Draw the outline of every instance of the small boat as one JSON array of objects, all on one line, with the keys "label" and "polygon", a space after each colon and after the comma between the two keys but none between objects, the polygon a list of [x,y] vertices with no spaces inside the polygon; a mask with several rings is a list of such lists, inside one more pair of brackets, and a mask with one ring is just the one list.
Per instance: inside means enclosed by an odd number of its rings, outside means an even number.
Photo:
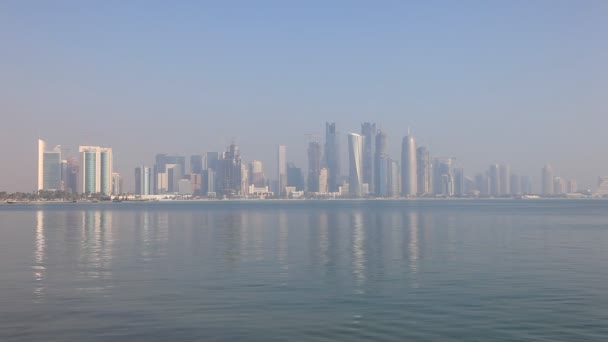
[{"label": "small boat", "polygon": [[119,198],[115,198],[111,201],[114,202],[121,202],[123,201]]},{"label": "small boat", "polygon": [[9,204],[15,204],[19,202],[12,200],[11,200],[7,200],[6,203]]}]

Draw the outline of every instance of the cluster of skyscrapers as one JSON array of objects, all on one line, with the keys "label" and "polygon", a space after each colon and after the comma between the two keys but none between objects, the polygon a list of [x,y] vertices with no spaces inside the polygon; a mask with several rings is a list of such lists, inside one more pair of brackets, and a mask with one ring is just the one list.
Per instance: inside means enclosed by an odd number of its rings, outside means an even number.
[{"label": "cluster of skyscrapers", "polygon": [[50,149],[44,140],[38,139],[38,161],[37,190],[56,191],[64,191],[70,193],[117,195],[122,192],[122,179],[119,174],[113,171],[113,163],[112,148],[96,146],[79,146],[78,152],[80,156],[79,160],[70,156],[66,149],[59,145]]},{"label": "cluster of skyscrapers", "polygon": [[[153,166],[141,166],[134,169],[135,195],[141,196],[162,195],[178,195],[217,198],[350,198],[374,197],[384,198],[407,197],[507,197],[533,194],[532,177],[513,174],[508,164],[491,164],[485,172],[476,174],[473,178],[466,176],[463,168],[454,167],[454,157],[432,157],[427,146],[417,146],[415,137],[408,131],[402,139],[400,159],[394,159],[389,154],[387,133],[377,128],[376,123],[364,122],[360,131],[346,134],[348,170],[341,172],[341,135],[335,123],[326,122],[324,145],[312,137],[307,146],[308,168],[305,172],[287,159],[287,148],[284,144],[277,147],[277,178],[271,181],[265,175],[262,161],[256,160],[246,163],[242,160],[238,146],[234,142],[222,152],[209,152],[190,156],[188,168],[185,155],[157,154]],[[49,149],[43,140],[39,140],[38,153],[38,190],[60,190],[77,193],[115,195],[122,194],[122,178],[114,171],[112,149],[108,147],[92,146],[78,146],[80,158],[62,157],[67,153],[59,146]],[[554,177],[551,165],[546,165],[542,170],[541,195],[548,196],[577,192],[576,180]]]}]

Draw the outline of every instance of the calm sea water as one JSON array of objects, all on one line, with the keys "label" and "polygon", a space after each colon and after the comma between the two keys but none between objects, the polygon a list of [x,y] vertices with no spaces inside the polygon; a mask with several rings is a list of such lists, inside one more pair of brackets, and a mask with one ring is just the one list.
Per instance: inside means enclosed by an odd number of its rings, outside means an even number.
[{"label": "calm sea water", "polygon": [[553,201],[380,201],[165,203],[124,203],[16,205],[0,205],[0,341],[7,341],[354,341],[608,341],[608,201]]}]

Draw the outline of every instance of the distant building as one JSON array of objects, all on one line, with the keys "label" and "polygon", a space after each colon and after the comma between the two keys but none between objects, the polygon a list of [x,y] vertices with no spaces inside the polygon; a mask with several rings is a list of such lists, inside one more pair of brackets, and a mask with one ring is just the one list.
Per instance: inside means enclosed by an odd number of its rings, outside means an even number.
[{"label": "distant building", "polygon": [[232,197],[242,194],[242,163],[238,147],[235,143],[232,143],[227,150],[228,151],[223,152],[220,158],[217,162],[217,169],[216,173],[217,181],[217,190],[219,196],[226,197]]},{"label": "distant building", "polygon": [[350,195],[353,197],[362,197],[363,169],[363,146],[364,138],[362,135],[354,133],[348,133],[349,153],[349,185]]},{"label": "distant building", "polygon": [[[442,158],[435,158],[433,168],[433,190],[436,195],[440,195],[449,196],[446,192],[445,179],[450,180],[450,184],[454,185],[452,181],[452,158],[448,157]],[[444,179],[443,175],[444,176],[450,176]]]},{"label": "distant building", "polygon": [[598,177],[598,187],[596,191],[594,192],[594,196],[597,196],[604,197],[608,196],[608,177]]},{"label": "distant building", "polygon": [[112,184],[113,162],[112,149],[108,147],[90,146],[79,146],[79,152],[81,155],[81,174],[82,193],[102,193],[108,195],[112,194]]},{"label": "distant building", "polygon": [[278,186],[279,190],[276,194],[280,197],[286,197],[286,192],[285,188],[288,183],[287,167],[286,154],[286,145],[279,145],[277,152],[277,164]]},{"label": "distant building", "polygon": [[461,197],[466,195],[467,193],[465,190],[465,182],[464,169],[462,168],[455,168],[454,171],[454,181],[453,179],[454,185],[454,195],[457,196]]},{"label": "distant building", "polygon": [[112,195],[119,195],[123,193],[122,188],[123,190],[123,180],[119,173],[114,172],[113,174],[112,172]]},{"label": "distant building", "polygon": [[520,181],[521,185],[521,193],[525,195],[533,194],[533,190],[532,177],[528,176],[522,176]]},{"label": "distant building", "polygon": [[569,179],[567,183],[567,192],[570,193],[576,193],[578,190],[577,183],[576,179]]},{"label": "distant building", "polygon": [[406,197],[417,195],[417,173],[416,146],[414,137],[408,133],[408,135],[403,138],[402,147],[401,172],[402,195]]},{"label": "distant building", "polygon": [[325,194],[329,192],[328,189],[328,169],[326,168],[321,168],[319,174],[319,183],[318,187],[319,189],[318,193]]},{"label": "distant building", "polygon": [[515,174],[511,174],[510,179],[510,191],[509,191],[511,195],[521,195],[523,194],[522,189],[520,182],[521,178],[517,175]]},{"label": "distant building", "polygon": [[543,167],[542,172],[542,185],[541,194],[546,196],[554,194],[554,187],[553,172],[552,168],[550,164],[547,164]]},{"label": "distant building", "polygon": [[304,180],[303,176],[302,169],[297,167],[292,163],[288,163],[287,168],[287,186],[295,188],[296,189],[292,191],[304,191]]},{"label": "distant building", "polygon": [[400,175],[401,175],[399,163],[395,160],[392,159],[388,161],[390,165],[389,170],[389,197],[397,197],[400,195],[401,189]]},{"label": "distant building", "polygon": [[[321,166],[321,148],[318,142],[310,141],[308,148],[308,173],[307,184],[309,192],[319,192],[319,177]],[[331,169],[328,168],[330,175],[328,178],[331,178]]]},{"label": "distant building", "polygon": [[261,161],[257,160],[254,160],[250,162],[249,167],[249,182],[257,187],[261,188],[265,186],[266,186],[266,178],[263,171],[263,165]]},{"label": "distant building", "polygon": [[186,170],[185,156],[181,155],[157,154],[154,169],[154,176],[153,178],[154,182],[153,186],[155,194],[174,193],[178,192],[178,181],[184,177]]},{"label": "distant building", "polygon": [[494,197],[497,197],[501,195],[500,175],[499,166],[498,164],[492,164],[491,166],[490,164],[488,175],[489,173],[489,194]]},{"label": "distant building", "polygon": [[64,190],[62,174],[63,169],[61,151],[61,146],[57,146],[51,150],[47,150],[47,146],[44,140],[38,139],[38,173],[37,190],[49,190],[53,191],[58,190]]},{"label": "distant building", "polygon": [[144,166],[139,167],[135,168],[135,195],[153,195],[153,186],[152,188],[153,180],[153,172],[151,168]]},{"label": "distant building", "polygon": [[180,195],[192,195],[192,185],[190,179],[180,179],[178,182],[178,189],[177,193]]},{"label": "distant building", "polygon": [[499,195],[502,196],[509,195],[511,189],[510,188],[510,166],[507,164],[502,164],[500,165],[499,166]]},{"label": "distant building", "polygon": [[564,179],[560,177],[554,177],[553,186],[553,194],[565,194],[566,192],[566,183]]},{"label": "distant building", "polygon": [[381,197],[389,197],[389,179],[390,159],[388,153],[388,139],[386,134],[382,131],[378,130],[375,138],[374,173],[374,185],[373,190],[376,196]]},{"label": "distant building", "polygon": [[191,155],[190,160],[190,174],[202,174],[203,168],[203,161],[204,159],[202,155]]},{"label": "distant building", "polygon": [[375,123],[364,122],[361,127],[361,135],[364,137],[363,141],[362,162],[362,179],[363,183],[367,183],[369,188],[369,192],[375,192],[374,180],[375,162],[375,147],[377,130]]},{"label": "distant building", "polygon": [[[340,154],[339,133],[336,128],[336,124],[332,123],[326,122],[325,160],[324,164],[328,169],[329,174],[328,177],[328,186],[330,192],[336,192],[340,183],[340,165],[341,161]],[[319,156],[321,155],[321,151],[319,149]]]},{"label": "distant building", "polygon": [[418,195],[424,195],[432,193],[432,161],[430,155],[430,153],[426,147],[422,146],[417,148],[416,152],[417,156],[417,185]]},{"label": "distant building", "polygon": [[475,180],[475,187],[479,192],[479,196],[484,197],[486,197],[490,195],[489,188],[490,190],[489,179],[487,175],[488,173],[486,170],[486,173],[480,173],[476,175]]}]

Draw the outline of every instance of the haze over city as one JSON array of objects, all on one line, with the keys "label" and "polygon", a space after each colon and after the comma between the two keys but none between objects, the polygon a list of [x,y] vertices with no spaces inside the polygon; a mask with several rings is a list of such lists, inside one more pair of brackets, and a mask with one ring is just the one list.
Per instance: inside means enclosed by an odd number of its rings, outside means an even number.
[{"label": "haze over city", "polygon": [[276,178],[276,150],[279,143],[287,145],[287,160],[306,170],[308,133],[324,142],[325,122],[336,122],[339,128],[343,175],[348,175],[347,133],[360,131],[362,122],[374,122],[388,135],[390,155],[400,160],[402,139],[410,126],[418,145],[428,146],[433,156],[454,156],[456,165],[464,168],[469,176],[487,170],[489,164],[509,163],[513,172],[534,177],[538,188],[541,167],[550,162],[556,175],[579,180],[579,188],[596,188],[597,177],[608,175],[603,138],[608,121],[605,102],[608,85],[607,59],[608,3],[601,1],[572,2],[560,1],[511,2],[493,5],[475,2],[419,4],[388,2],[381,5],[359,2],[311,2],[298,6],[275,1],[254,5],[244,2],[225,7],[193,2],[173,4],[152,2],[110,3],[49,2],[3,1],[0,5],[1,74],[0,97],[2,121],[0,139],[4,153],[0,171],[0,191],[32,191],[36,188],[37,138],[70,148],[75,157],[80,145],[108,146],[113,149],[115,170],[123,175],[127,192],[134,188],[133,169],[140,165],[153,165],[157,153],[192,155],[224,150],[235,139],[244,161],[261,160],[269,177]]}]

